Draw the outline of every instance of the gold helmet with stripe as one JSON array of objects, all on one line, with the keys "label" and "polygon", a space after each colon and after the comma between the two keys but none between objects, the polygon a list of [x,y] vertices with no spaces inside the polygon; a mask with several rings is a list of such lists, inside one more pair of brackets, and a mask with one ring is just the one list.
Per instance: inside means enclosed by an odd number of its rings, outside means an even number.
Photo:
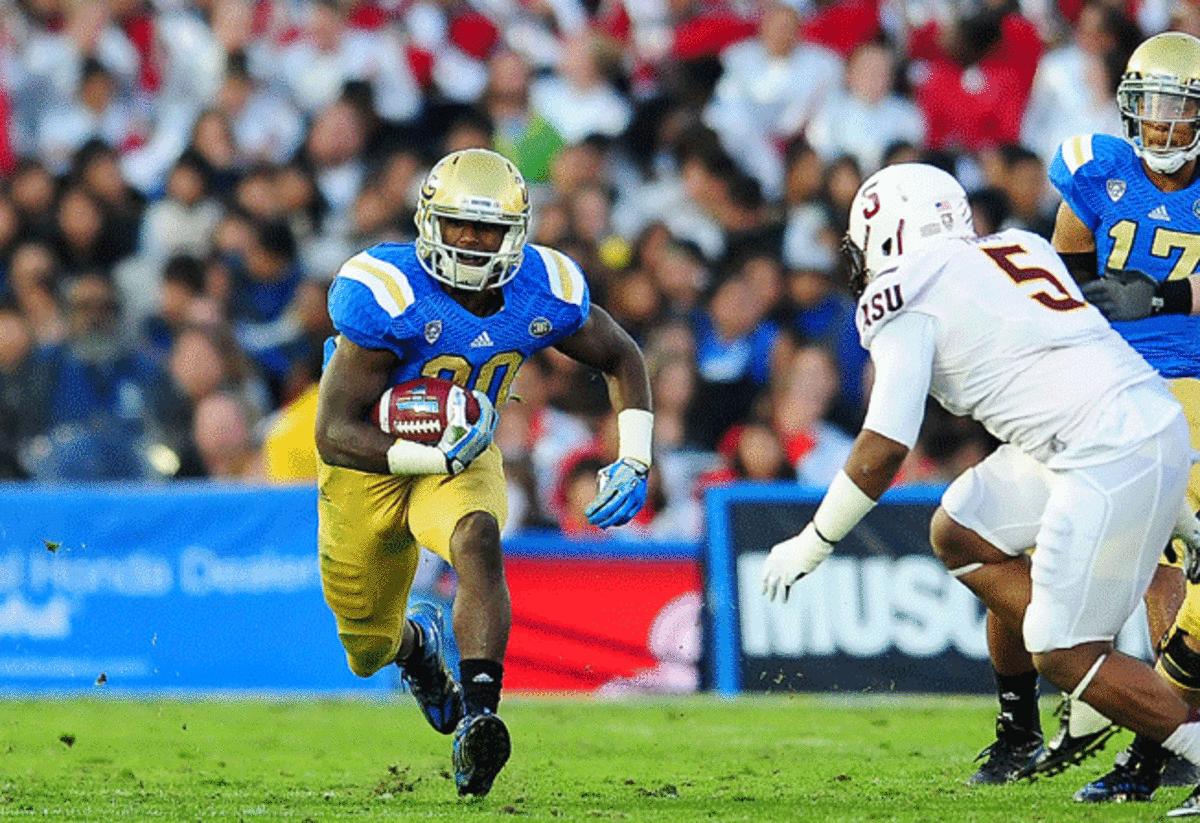
[{"label": "gold helmet with stripe", "polygon": [[[417,229],[416,252],[422,267],[434,278],[454,288],[478,291],[502,286],[514,276],[521,263],[530,219],[530,207],[528,189],[520,172],[509,160],[489,149],[468,149],[452,153],[443,158],[430,170],[421,187],[415,219]],[[507,226],[500,247],[495,252],[457,248],[442,240],[442,218]]]},{"label": "gold helmet with stripe", "polygon": [[1118,87],[1117,98],[1126,134],[1141,159],[1155,172],[1173,174],[1200,153],[1200,39],[1181,32],[1165,32],[1147,39],[1131,55]]}]

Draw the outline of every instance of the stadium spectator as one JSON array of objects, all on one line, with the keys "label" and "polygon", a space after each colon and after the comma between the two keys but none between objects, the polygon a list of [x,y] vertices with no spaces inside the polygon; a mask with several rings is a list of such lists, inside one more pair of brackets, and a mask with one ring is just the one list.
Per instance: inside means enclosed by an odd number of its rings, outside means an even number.
[{"label": "stadium spectator", "polygon": [[421,96],[404,56],[403,48],[391,29],[377,30],[348,26],[344,6],[334,0],[321,0],[309,4],[306,24],[293,40],[282,48],[275,63],[276,79],[285,85],[296,104],[309,115],[315,115],[335,102],[349,81],[364,80],[371,82],[375,110],[381,118],[392,121],[406,121],[415,116],[421,105]]},{"label": "stadium spectator", "polygon": [[827,486],[840,469],[849,453],[853,441],[849,435],[826,420],[834,405],[839,391],[837,367],[828,351],[821,347],[807,346],[797,350],[788,364],[777,372],[777,377],[772,386],[771,417],[773,428],[782,440],[789,464],[793,466],[797,480],[808,485]]},{"label": "stadium spectator", "polygon": [[1011,213],[1001,228],[1020,228],[1035,232],[1049,239],[1054,227],[1053,201],[1048,199],[1049,190],[1045,166],[1036,153],[1021,146],[1003,146],[998,152],[1001,166],[999,178],[996,182],[1006,197]]},{"label": "stadium spectator", "polygon": [[37,241],[22,243],[14,249],[9,266],[7,287],[16,304],[30,324],[36,341],[40,346],[58,343],[66,335],[66,327],[55,293],[58,275],[58,262],[48,245]]},{"label": "stadium spectator", "polygon": [[705,114],[705,121],[719,133],[726,150],[737,153],[737,161],[758,180],[768,197],[777,197],[783,190],[783,164],[777,146],[802,130],[820,106],[825,94],[840,85],[843,70],[842,61],[836,52],[799,40],[799,15],[789,4],[778,2],[767,5],[761,19],[758,37],[729,47],[720,55],[723,69],[711,103]]},{"label": "stadium spectator", "polygon": [[481,99],[482,107],[494,124],[496,134],[495,149],[513,161],[529,183],[545,182],[549,177],[551,161],[564,144],[563,137],[545,117],[530,107],[530,70],[524,59],[514,51],[502,50],[492,57],[488,65],[488,82]]},{"label": "stadium spectator", "polygon": [[561,56],[556,74],[535,81],[530,88],[531,105],[567,143],[576,143],[592,135],[616,136],[624,131],[631,117],[630,105],[609,84],[603,73],[601,62],[605,57],[605,45],[597,35],[582,33],[565,38],[561,46]]},{"label": "stadium spectator", "polygon": [[152,474],[145,457],[143,439],[161,417],[168,389],[165,373],[150,359],[133,349],[122,333],[115,296],[110,281],[93,271],[70,280],[64,288],[67,332],[63,342],[42,350],[35,365],[35,379],[44,392],[31,398],[31,405],[46,410],[45,429],[49,444],[29,468],[38,478],[63,480],[67,479],[140,478]]},{"label": "stadium spectator", "polygon": [[864,173],[869,174],[880,168],[884,150],[895,141],[921,142],[924,135],[924,123],[921,114],[911,102],[893,91],[896,69],[894,53],[887,47],[876,42],[858,46],[847,62],[844,86],[828,95],[814,114],[805,131],[809,143],[828,161],[844,154],[854,156]]},{"label": "stadium spectator", "polygon": [[1036,29],[1027,19],[1005,7],[984,7],[970,16],[960,17],[947,26],[933,20],[912,33],[909,52],[914,62],[914,98],[927,124],[926,145],[933,149],[966,149],[972,151],[1019,141],[1021,124],[1042,48]]},{"label": "stadium spectator", "polygon": [[1077,134],[1100,133],[1120,134],[1122,128],[1115,98],[1116,86],[1126,61],[1141,39],[1141,34],[1121,9],[1097,0],[1093,0],[1083,6],[1070,41],[1050,51],[1039,61],[1028,106],[1021,128],[1021,141],[1048,165],[1062,140]]},{"label": "stadium spectator", "polygon": [[259,469],[252,439],[253,419],[245,406],[236,396],[225,393],[217,393],[207,396],[197,404],[193,419],[193,436],[207,476],[216,479],[244,480],[258,476]]},{"label": "stadium spectator", "polygon": [[34,368],[33,363],[34,338],[25,317],[14,304],[0,302],[0,479],[24,478],[28,475],[22,465],[22,452],[29,441],[40,429],[40,408],[30,407],[29,398],[37,395],[32,384]]}]

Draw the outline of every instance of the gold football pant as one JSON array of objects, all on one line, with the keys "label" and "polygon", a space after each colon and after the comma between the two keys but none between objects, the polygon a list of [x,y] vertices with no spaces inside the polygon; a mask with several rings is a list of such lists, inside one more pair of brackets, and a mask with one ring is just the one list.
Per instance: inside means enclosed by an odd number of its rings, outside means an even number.
[{"label": "gold football pant", "polygon": [[[1196,690],[1200,685],[1200,656],[1189,652],[1178,635],[1179,630],[1195,638],[1200,638],[1200,587],[1187,582],[1185,598],[1176,617],[1175,625],[1170,634],[1157,668],[1179,687],[1189,690]],[[1182,406],[1191,432],[1191,445],[1194,450],[1200,448],[1200,379],[1181,378],[1169,381],[1171,389]],[[1193,464],[1190,474],[1187,495],[1188,503],[1193,511],[1200,510],[1200,464]],[[1175,561],[1170,565],[1181,565],[1183,558],[1183,547],[1176,540],[1175,547]]]},{"label": "gold football pant", "polygon": [[474,512],[488,512],[502,528],[507,514],[506,488],[500,451],[493,444],[460,475],[392,476],[330,466],[322,462],[318,465],[318,543],[320,572],[325,600],[335,615],[338,635],[345,649],[350,670],[366,678],[393,661],[399,649],[408,598],[422,545],[450,562],[450,538],[460,519]]}]

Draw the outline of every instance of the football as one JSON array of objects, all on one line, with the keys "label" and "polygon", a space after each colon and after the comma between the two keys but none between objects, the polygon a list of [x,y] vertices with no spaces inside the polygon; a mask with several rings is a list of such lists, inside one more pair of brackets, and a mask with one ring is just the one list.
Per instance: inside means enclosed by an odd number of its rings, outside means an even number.
[{"label": "football", "polygon": [[[448,424],[455,420],[464,420],[469,425],[477,421],[480,414],[479,402],[474,395],[452,382],[436,378],[421,377],[403,382],[386,390],[378,401],[376,415],[378,424],[384,432],[406,440],[429,445],[437,444]],[[461,416],[457,410],[461,408],[464,412]]]}]

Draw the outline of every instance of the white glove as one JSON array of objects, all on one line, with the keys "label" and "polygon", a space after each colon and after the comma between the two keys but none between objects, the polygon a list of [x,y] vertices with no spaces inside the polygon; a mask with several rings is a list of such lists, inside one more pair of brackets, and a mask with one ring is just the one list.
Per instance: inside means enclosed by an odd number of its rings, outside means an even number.
[{"label": "white glove", "polygon": [[1191,583],[1200,583],[1200,522],[1192,511],[1189,503],[1185,500],[1171,536],[1182,541],[1185,547],[1184,562],[1183,566],[1186,577]]},{"label": "white glove", "polygon": [[448,474],[458,475],[490,445],[499,418],[488,396],[477,390],[472,391],[480,407],[479,417],[473,425],[466,422],[466,394],[461,391],[451,393],[448,403],[446,428],[437,447],[445,456]]},{"label": "white glove", "polygon": [[773,602],[782,587],[782,602],[786,602],[792,584],[802,577],[812,572],[832,553],[834,546],[818,535],[814,524],[810,522],[800,534],[777,544],[772,548],[764,565],[762,593]]}]

